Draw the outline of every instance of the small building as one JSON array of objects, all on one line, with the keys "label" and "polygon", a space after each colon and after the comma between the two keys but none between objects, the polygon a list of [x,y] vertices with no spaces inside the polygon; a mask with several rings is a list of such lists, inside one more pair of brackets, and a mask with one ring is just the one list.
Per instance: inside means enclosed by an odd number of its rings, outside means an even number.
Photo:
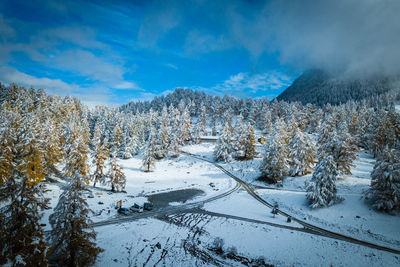
[{"label": "small building", "polygon": [[267,141],[266,140],[264,137],[260,137],[259,139],[258,137],[258,142],[262,144],[263,144]]}]

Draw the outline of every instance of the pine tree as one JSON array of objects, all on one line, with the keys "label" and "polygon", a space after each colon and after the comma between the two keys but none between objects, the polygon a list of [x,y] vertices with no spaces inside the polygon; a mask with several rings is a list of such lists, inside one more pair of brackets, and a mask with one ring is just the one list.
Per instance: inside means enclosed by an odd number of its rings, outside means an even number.
[{"label": "pine tree", "polygon": [[50,221],[52,228],[51,236],[52,244],[52,261],[60,266],[88,266],[94,263],[98,254],[103,250],[96,246],[96,234],[91,225],[92,222],[89,218],[89,207],[83,195],[85,189],[85,185],[79,171],[78,171],[70,182],[69,186],[61,195],[58,203],[53,213],[50,217]]},{"label": "pine tree", "polygon": [[356,157],[354,152],[356,148],[354,146],[351,142],[351,138],[346,134],[342,134],[342,137],[338,136],[337,132],[334,129],[328,133],[324,142],[320,147],[318,153],[318,158],[319,162],[324,156],[328,155],[332,156],[333,159],[336,164],[336,170],[338,171],[338,175],[345,174],[351,174],[350,168],[354,166],[353,162]]},{"label": "pine tree", "polygon": [[254,129],[250,122],[247,126],[246,129],[246,136],[244,150],[244,159],[246,160],[253,159],[257,154],[257,152],[255,150],[255,144],[256,142],[254,133]]},{"label": "pine tree", "polygon": [[16,109],[12,109],[4,104],[1,117],[6,119],[6,128],[1,130],[2,149],[0,155],[2,167],[8,167],[9,171],[1,171],[0,200],[0,222],[1,226],[0,237],[0,263],[4,263],[7,261],[14,266],[46,266],[48,257],[47,244],[44,239],[44,234],[39,222],[42,216],[41,212],[46,206],[49,200],[44,197],[45,185],[42,183],[46,174],[45,159],[41,137],[41,132],[40,125],[37,124],[37,118],[31,113],[24,113],[20,108],[21,102],[15,103]]},{"label": "pine tree", "polygon": [[206,136],[207,136],[207,111],[205,106],[203,102],[200,109],[201,111],[201,112],[198,125],[199,125],[199,135]]},{"label": "pine tree", "polygon": [[235,158],[241,160],[245,158],[245,155],[246,145],[248,141],[247,138],[247,133],[243,118],[241,115],[239,115],[236,122],[234,130],[235,132],[235,141],[234,146],[235,154]]},{"label": "pine tree", "polygon": [[179,133],[180,145],[183,145],[185,141],[189,141],[193,138],[190,136],[191,130],[191,121],[189,112],[186,107],[185,107],[182,112],[180,128],[179,129]]},{"label": "pine tree", "polygon": [[387,212],[391,212],[400,208],[400,153],[398,149],[386,149],[382,154],[377,160],[373,170],[371,174],[371,186],[370,195],[374,202],[373,207],[379,210],[383,210]]},{"label": "pine tree", "polygon": [[315,208],[329,206],[341,201],[342,199],[336,195],[337,191],[336,187],[337,173],[336,164],[332,156],[328,155],[321,160],[317,165],[314,170],[311,182],[307,184],[307,198],[310,204],[310,208]]},{"label": "pine tree", "polygon": [[64,168],[64,177],[74,177],[79,172],[80,176],[83,177],[85,183],[89,184],[91,177],[88,176],[89,171],[88,160],[88,155],[89,151],[88,144],[88,140],[85,138],[83,128],[77,120],[79,118],[74,118],[74,120],[70,121],[64,130],[65,148],[66,160],[66,164]]},{"label": "pine tree", "polygon": [[166,107],[163,111],[160,123],[160,128],[158,132],[157,133],[156,143],[155,145],[154,152],[157,158],[160,159],[166,157],[168,154],[168,150],[170,143],[170,139],[168,123],[168,119],[166,111]]},{"label": "pine tree", "polygon": [[108,178],[108,182],[107,183],[111,185],[111,190],[112,192],[124,190],[124,189],[126,185],[126,177],[122,170],[122,166],[118,163],[117,153],[117,149],[120,145],[120,136],[121,132],[119,127],[117,127],[115,133],[114,141],[115,143],[113,147],[111,148],[115,150],[110,154],[109,162],[109,166],[107,174]]},{"label": "pine tree", "polygon": [[315,158],[315,148],[310,138],[302,132],[297,128],[292,138],[290,139],[289,144],[290,151],[289,154],[290,162],[289,160],[290,168],[289,174],[292,176],[301,176],[312,172],[313,167]]},{"label": "pine tree", "polygon": [[272,126],[271,117],[271,113],[269,109],[265,112],[265,115],[263,119],[263,125],[261,129],[263,134],[270,134],[271,132]]},{"label": "pine tree", "polygon": [[105,160],[109,157],[108,152],[108,144],[107,139],[104,139],[103,144],[101,141],[101,133],[100,129],[98,125],[96,125],[94,135],[92,140],[92,144],[94,148],[93,155],[92,154],[93,160],[94,161],[92,161],[95,166],[95,170],[92,176],[93,176],[93,187],[96,187],[96,183],[99,182],[99,183],[104,184],[106,179],[106,177],[104,173],[105,164]]},{"label": "pine tree", "polygon": [[192,136],[193,137],[193,141],[195,144],[199,144],[201,143],[201,139],[200,135],[201,137],[200,129],[201,125],[200,127],[200,122],[198,122],[195,126],[194,124]]},{"label": "pine tree", "polygon": [[153,129],[152,127],[150,134],[150,135],[147,146],[143,154],[143,168],[145,172],[149,172],[152,171],[155,165],[155,152],[154,152],[156,144],[155,136],[156,136],[154,127]]},{"label": "pine tree", "polygon": [[288,151],[287,146],[283,138],[278,134],[276,134],[268,139],[267,143],[264,145],[265,149],[265,154],[261,166],[260,165],[261,177],[258,179],[265,181],[269,183],[278,183],[288,174],[289,170],[289,166]]},{"label": "pine tree", "polygon": [[54,173],[58,173],[56,166],[64,157],[61,146],[59,129],[57,127],[56,123],[54,119],[49,119],[44,122],[42,129],[42,135],[44,138],[43,146],[43,150],[47,152],[44,155],[45,162],[45,166],[47,170],[47,173],[53,172]]},{"label": "pine tree", "polygon": [[138,145],[138,138],[136,134],[134,134],[134,135],[125,139],[124,151],[123,151],[121,156],[123,159],[127,159],[131,158],[138,153],[139,148]]},{"label": "pine tree", "polygon": [[91,222],[88,216],[89,211],[87,202],[83,197],[83,192],[89,182],[89,169],[87,163],[89,148],[87,134],[88,125],[86,119],[73,116],[64,128],[64,138],[66,145],[66,164],[64,170],[64,175],[66,179],[70,181],[68,188],[62,194],[54,213],[50,217],[50,222],[52,226],[51,241],[52,239],[52,260],[59,265],[76,266],[86,266],[93,263],[101,249],[96,246],[95,241],[96,235],[91,226]]},{"label": "pine tree", "polygon": [[217,161],[221,161],[228,162],[232,161],[232,155],[233,149],[232,145],[230,127],[228,122],[227,121],[221,135],[218,140],[214,152],[216,162]]},{"label": "pine tree", "polygon": [[108,177],[108,182],[111,186],[111,190],[112,192],[124,190],[126,185],[126,177],[122,170],[122,166],[118,163],[118,159],[116,155],[116,153],[115,152],[109,162],[109,166],[107,175]]},{"label": "pine tree", "polygon": [[173,157],[174,158],[179,156],[179,151],[180,147],[178,135],[174,132],[172,132],[171,135],[171,142],[169,148],[169,156]]}]

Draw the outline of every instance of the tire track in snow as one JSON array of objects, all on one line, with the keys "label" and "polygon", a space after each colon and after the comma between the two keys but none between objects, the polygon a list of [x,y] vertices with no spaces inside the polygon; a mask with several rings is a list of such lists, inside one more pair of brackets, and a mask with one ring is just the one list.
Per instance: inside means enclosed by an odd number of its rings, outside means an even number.
[{"label": "tire track in snow", "polygon": [[[372,248],[379,250],[388,252],[400,255],[400,250],[395,249],[388,247],[383,246],[365,241],[342,234],[331,231],[308,223],[302,220],[300,220],[285,212],[278,210],[278,214],[289,217],[294,221],[300,224],[305,228],[300,231],[327,237],[334,239],[348,242]],[[212,164],[223,172],[227,175],[232,178],[244,188],[251,196],[262,204],[270,208],[274,208],[272,204],[266,201],[257,194],[251,186],[222,167],[222,166],[216,163],[209,160],[187,152],[182,151],[182,153],[189,156]],[[217,216],[232,217],[232,219],[238,218],[244,219],[240,217],[215,213]],[[287,225],[274,224],[270,226],[272,226],[284,228]],[[300,227],[293,230],[299,231]],[[209,214],[211,212],[205,211]]]},{"label": "tire track in snow", "polygon": [[177,206],[169,206],[162,209],[144,212],[131,215],[125,216],[124,217],[120,216],[116,218],[98,222],[93,223],[92,226],[97,227],[109,225],[114,224],[127,222],[139,219],[151,217],[171,215],[172,214],[185,212],[190,210],[194,208],[198,208],[206,203],[222,198],[227,196],[238,190],[241,186],[241,183],[236,183],[236,185],[231,189],[223,193],[210,198],[192,203],[185,204]]}]

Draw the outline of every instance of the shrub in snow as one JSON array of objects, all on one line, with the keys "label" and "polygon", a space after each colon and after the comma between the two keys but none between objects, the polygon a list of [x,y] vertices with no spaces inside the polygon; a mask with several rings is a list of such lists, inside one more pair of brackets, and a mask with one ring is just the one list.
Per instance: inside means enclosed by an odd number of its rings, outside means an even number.
[{"label": "shrub in snow", "polygon": [[371,174],[371,188],[369,193],[372,198],[374,202],[373,207],[379,210],[383,210],[387,212],[390,212],[400,208],[400,154],[399,150],[393,149],[383,151],[382,157],[379,157],[373,170]]},{"label": "shrub in snow", "polygon": [[216,237],[213,242],[211,247],[215,252],[219,254],[223,254],[224,250],[223,252],[224,240],[222,238]]},{"label": "shrub in snow", "polygon": [[232,246],[233,247],[228,247],[226,251],[228,256],[233,256],[233,257],[237,255],[238,254],[237,249],[236,247]]},{"label": "shrub in snow", "polygon": [[342,199],[336,195],[337,191],[336,186],[337,175],[336,164],[334,161],[332,156],[328,155],[321,160],[317,165],[314,170],[311,182],[307,184],[307,198],[310,204],[310,208],[315,208],[329,206],[341,201]]}]

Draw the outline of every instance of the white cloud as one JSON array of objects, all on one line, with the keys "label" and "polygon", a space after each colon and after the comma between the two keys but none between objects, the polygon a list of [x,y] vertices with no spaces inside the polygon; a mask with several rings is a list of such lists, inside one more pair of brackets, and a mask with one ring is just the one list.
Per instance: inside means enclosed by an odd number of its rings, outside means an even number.
[{"label": "white cloud", "polygon": [[178,70],[179,69],[176,65],[169,63],[168,63],[164,65],[173,69]]},{"label": "white cloud", "polygon": [[156,47],[158,40],[168,32],[179,25],[182,17],[181,12],[176,1],[166,1],[156,1],[148,6],[144,16],[144,20],[141,25],[138,32],[137,38],[140,45],[147,48],[152,47]]},{"label": "white cloud", "polygon": [[135,83],[133,82],[129,82],[125,81],[123,82],[122,82],[114,86],[113,88],[118,89],[124,89],[137,90],[141,91],[145,90],[143,89]]},{"label": "white cloud", "polygon": [[197,30],[193,30],[188,33],[185,41],[184,48],[184,53],[187,55],[194,55],[216,51],[226,50],[232,46],[231,42],[224,36],[222,35],[216,37],[210,34],[204,33]]},{"label": "white cloud", "polygon": [[[124,76],[128,71],[123,65],[124,61],[120,56],[112,51],[112,48],[96,40],[97,35],[96,31],[88,27],[67,26],[47,29],[33,35],[26,35],[28,42],[16,42],[5,38],[0,48],[0,64],[5,66],[12,61],[12,56],[14,52],[23,52],[41,67],[46,67],[64,72],[68,71],[81,80],[84,78],[84,83],[80,86],[96,86],[120,89],[142,90],[135,82],[126,80]],[[15,31],[10,24],[3,20],[0,13],[0,45],[2,40],[1,37],[12,36]],[[73,45],[69,50],[65,50],[64,44]],[[24,23],[20,21],[17,23]]]},{"label": "white cloud", "polygon": [[68,95],[79,89],[79,86],[71,84],[66,83],[59,79],[40,78],[33,76],[27,74],[19,71],[13,68],[7,67],[0,67],[0,81],[7,84],[16,83],[23,86],[28,87],[32,86],[36,88],[41,88],[46,89],[49,93],[54,94]]},{"label": "white cloud", "polygon": [[33,87],[36,89],[43,88],[48,93],[53,95],[68,96],[74,96],[90,107],[94,107],[97,105],[107,105],[112,106],[117,104],[112,102],[112,95],[109,89],[105,88],[100,85],[93,85],[93,87],[85,88],[80,87],[74,84],[69,84],[59,79],[40,78],[21,72],[13,68],[7,67],[0,67],[0,82],[7,84],[15,83],[19,86],[23,86],[27,88]]},{"label": "white cloud", "polygon": [[73,72],[77,72],[81,75],[86,77],[91,80],[104,82],[112,87],[124,81],[123,76],[125,70],[120,66],[112,62],[108,62],[103,58],[97,57],[92,53],[88,51],[84,50],[69,50],[61,52],[54,58],[51,62],[55,63],[59,68]]},{"label": "white cloud", "polygon": [[47,39],[53,43],[59,41],[62,43],[71,43],[77,45],[81,47],[93,49],[107,49],[107,46],[100,42],[96,40],[96,31],[89,27],[79,26],[65,26],[46,30],[40,33],[39,39]]},{"label": "white cloud", "polygon": [[[216,94],[229,94],[239,96],[245,96],[251,93],[255,94],[260,92],[273,91],[277,91],[277,95],[281,91],[278,91],[287,87],[291,84],[291,78],[281,73],[277,72],[269,72],[260,74],[256,74],[244,73],[242,72],[235,75],[232,75],[229,79],[210,88],[206,89],[206,91]],[[202,88],[203,90],[206,88]]]}]

